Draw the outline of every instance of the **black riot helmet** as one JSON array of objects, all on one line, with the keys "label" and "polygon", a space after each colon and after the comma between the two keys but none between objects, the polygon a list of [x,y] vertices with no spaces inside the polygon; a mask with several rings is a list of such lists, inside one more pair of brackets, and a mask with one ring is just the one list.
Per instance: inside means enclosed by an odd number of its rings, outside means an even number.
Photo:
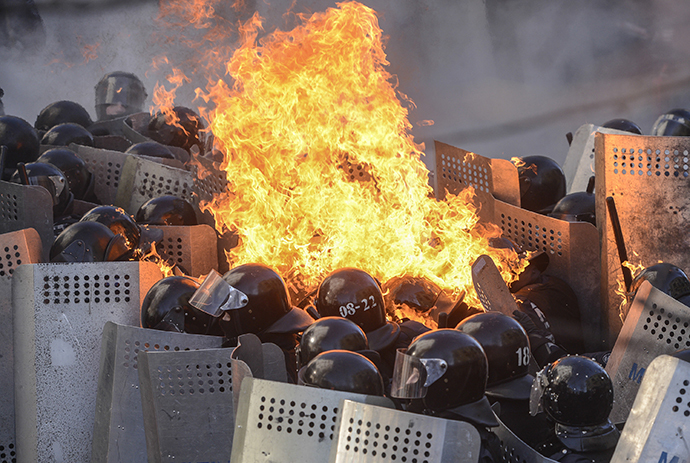
[{"label": "black riot helmet", "polygon": [[138,225],[130,215],[123,209],[119,207],[108,205],[94,207],[81,217],[80,222],[98,222],[103,224],[109,228],[114,234],[120,234],[125,237],[127,243],[130,248],[136,248],[139,244],[141,235],[141,231]]},{"label": "black riot helmet", "polygon": [[400,330],[397,324],[386,320],[385,306],[381,289],[376,280],[365,271],[354,268],[343,268],[334,271],[323,280],[318,289],[315,304],[317,310],[321,316],[338,316],[350,319],[363,329],[367,335],[370,349],[380,351],[389,347],[397,340]]},{"label": "black riot helmet", "polygon": [[156,115],[152,116],[149,122],[146,135],[155,141],[166,145],[179,147],[191,152],[192,146],[197,146],[200,153],[204,153],[203,133],[205,126],[200,116],[195,112],[187,107],[177,106],[167,111],[159,111]]},{"label": "black riot helmet", "polygon": [[690,136],[690,112],[684,109],[677,108],[661,115],[655,122],[652,128],[650,136]]},{"label": "black riot helmet", "polygon": [[602,127],[607,128],[623,131],[639,135],[643,135],[642,134],[641,128],[635,123],[627,119],[621,118],[616,118],[608,121],[603,124]]},{"label": "black riot helmet", "polygon": [[148,291],[142,303],[141,310],[141,327],[146,328],[183,333],[223,336],[215,318],[195,308],[189,304],[189,298],[199,289],[199,284],[190,278],[181,276],[171,276],[162,279],[155,283]]},{"label": "black riot helmet", "polygon": [[324,317],[315,321],[303,332],[300,343],[298,347],[297,359],[300,367],[305,365],[312,359],[322,352],[333,350],[344,350],[356,352],[368,349],[368,345],[367,338],[363,330],[352,321],[341,317]]},{"label": "black riot helmet", "polygon": [[94,146],[94,139],[92,134],[85,128],[78,124],[72,123],[62,123],[51,128],[44,134],[41,140],[42,145],[64,146],[68,146],[72,143],[85,146]]},{"label": "black riot helmet", "polygon": [[[74,196],[70,191],[68,182],[64,173],[54,165],[40,162],[34,162],[24,165],[28,179],[30,185],[37,185],[43,187],[50,193],[53,200],[53,217],[58,218],[70,214],[72,209]],[[11,182],[18,183],[23,183],[22,177],[18,169],[10,179]]]},{"label": "black riot helmet", "polygon": [[163,195],[149,200],[140,206],[135,216],[137,223],[153,225],[182,225],[187,226],[198,225],[198,222],[195,208],[189,201],[172,195]]},{"label": "black riot helmet", "polygon": [[94,182],[94,177],[87,167],[84,161],[75,154],[72,150],[65,148],[54,148],[44,152],[37,160],[37,162],[52,164],[62,171],[67,179],[70,191],[73,193],[75,199],[82,200],[87,200],[91,198],[93,194]]},{"label": "black riot helmet", "polygon": [[631,285],[631,289],[628,295],[628,301],[631,303],[639,287],[644,281],[649,281],[654,287],[675,299],[685,303],[690,293],[690,280],[685,272],[677,266],[667,263],[658,263],[646,268],[635,277]]},{"label": "black riot helmet", "polygon": [[488,362],[488,376],[486,390],[487,395],[525,400],[529,398],[533,377],[528,372],[531,355],[529,340],[527,333],[517,320],[498,312],[488,312],[470,316],[457,325],[455,329],[470,335],[479,342],[485,352]]},{"label": "black riot helmet", "polygon": [[142,111],[147,97],[147,93],[143,84],[137,76],[131,73],[117,71],[109,73],[102,77],[95,87],[95,106],[98,120],[101,121],[115,119]]},{"label": "black riot helmet", "polygon": [[26,120],[13,116],[8,115],[4,116],[0,116],[0,145],[6,147],[6,156],[4,170],[2,174],[2,180],[8,180],[17,167],[18,162],[31,163],[36,161],[40,154],[40,141],[36,131]]},{"label": "black riot helmet", "polygon": [[126,153],[166,159],[175,159],[175,157],[169,148],[162,144],[154,141],[148,141],[135,144],[129,147],[125,152]]},{"label": "black riot helmet", "polygon": [[432,413],[446,416],[450,414],[458,415],[475,423],[487,426],[497,426],[496,421],[485,394],[485,390],[488,372],[488,364],[486,356],[480,344],[474,338],[467,334],[454,329],[439,329],[424,333],[416,337],[407,349],[398,349],[394,369],[391,396],[401,398],[422,398],[425,409]]},{"label": "black riot helmet", "polygon": [[97,222],[77,222],[64,229],[55,240],[50,251],[50,262],[97,262],[114,261],[122,259],[129,251],[124,238],[120,235],[116,235],[106,226]]},{"label": "black riot helmet", "polygon": [[589,358],[581,356],[566,356],[545,367],[535,380],[541,384],[541,405],[548,416],[558,424],[577,427],[596,426],[606,423],[613,406],[613,389],[612,382],[608,374],[601,365]]},{"label": "black riot helmet", "polygon": [[583,191],[569,194],[560,199],[556,204],[553,209],[548,215],[551,217],[570,222],[589,222],[596,226],[596,219],[595,194]]},{"label": "black riot helmet", "polygon": [[333,390],[379,396],[384,396],[384,384],[381,374],[373,362],[361,354],[344,350],[332,350],[321,353],[315,357],[305,366],[298,371],[298,382],[304,385]]},{"label": "black riot helmet", "polygon": [[552,208],[566,193],[566,181],[564,173],[558,163],[549,157],[538,155],[519,157],[515,162],[519,176],[521,207],[534,212],[540,212]]},{"label": "black riot helmet", "polygon": [[411,310],[419,314],[425,314],[434,307],[437,301],[442,294],[442,289],[432,282],[424,278],[407,276],[395,277],[388,280],[382,285],[383,296],[387,315],[394,319],[401,319],[404,314]]},{"label": "black riot helmet", "polygon": [[223,320],[229,317],[230,321],[222,324],[228,338],[233,338],[245,333],[263,334],[294,333],[301,332],[309,326],[313,320],[304,310],[294,307],[290,303],[287,288],[284,281],[277,272],[264,264],[248,263],[233,268],[224,274],[222,278],[226,283],[246,296],[247,303],[238,308],[226,311]]},{"label": "black riot helmet", "polygon": [[55,126],[64,123],[74,123],[86,128],[93,124],[91,117],[84,107],[74,101],[62,100],[50,104],[41,110],[34,124],[35,130],[44,132],[49,130]]}]

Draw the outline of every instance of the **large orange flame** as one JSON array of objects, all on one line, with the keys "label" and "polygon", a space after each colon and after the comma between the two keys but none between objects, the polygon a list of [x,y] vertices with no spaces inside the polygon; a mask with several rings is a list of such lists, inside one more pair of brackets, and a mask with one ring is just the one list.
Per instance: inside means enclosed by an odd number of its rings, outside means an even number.
[{"label": "large orange flame", "polygon": [[[291,32],[277,31],[257,41],[262,21],[256,15],[240,29],[240,44],[226,68],[234,83],[231,87],[220,80],[202,96],[215,107],[208,116],[217,147],[224,152],[229,190],[204,207],[212,211],[219,227],[237,232],[241,243],[227,254],[231,266],[249,262],[261,262],[278,270],[287,280],[313,289],[329,271],[343,267],[361,267],[382,281],[401,275],[425,277],[453,295],[471,286],[471,265],[479,254],[492,254],[502,270],[509,267],[505,253],[493,253],[487,238],[500,235],[498,227],[480,229],[475,209],[470,205],[471,189],[440,202],[433,198],[421,149],[413,140],[407,109],[402,105],[391,75],[385,69],[387,63],[376,12],[358,2],[349,2],[307,18]],[[504,275],[508,281],[513,278],[506,269]]]}]

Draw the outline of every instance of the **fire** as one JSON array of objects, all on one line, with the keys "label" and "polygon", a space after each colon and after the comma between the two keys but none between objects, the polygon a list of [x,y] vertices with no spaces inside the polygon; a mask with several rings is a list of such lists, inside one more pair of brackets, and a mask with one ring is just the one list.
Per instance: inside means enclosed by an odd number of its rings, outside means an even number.
[{"label": "fire", "polygon": [[[515,166],[516,168],[520,168],[526,166],[526,163],[521,159],[517,157],[513,157],[512,156],[511,161]],[[525,169],[527,170],[532,170],[535,175],[537,175],[537,168],[536,164],[532,164]]]},{"label": "fire", "polygon": [[213,109],[206,113],[217,146],[225,155],[224,167],[229,183],[228,192],[201,206],[213,212],[218,229],[235,231],[241,243],[226,254],[231,266],[257,261],[275,268],[291,286],[308,295],[330,271],[343,267],[358,267],[382,281],[401,275],[424,277],[454,296],[471,287],[471,265],[479,254],[493,255],[507,282],[514,280],[506,253],[495,253],[487,239],[501,235],[498,227],[479,227],[475,208],[471,205],[472,189],[441,202],[434,199],[428,181],[428,172],[421,158],[423,146],[414,143],[403,97],[396,89],[393,77],[385,69],[387,62],[376,12],[358,2],[346,2],[324,12],[301,18],[301,24],[290,31],[276,31],[258,40],[262,19],[255,15],[241,27],[239,45],[226,66],[230,79],[218,80],[204,92],[197,91]]},{"label": "fire", "polygon": [[[624,322],[633,300],[627,300],[630,296],[628,289],[626,287],[622,273],[617,280],[617,287],[614,293],[622,299],[619,306],[619,318]],[[622,265],[630,270],[633,280],[645,270],[644,266],[640,264],[634,264],[629,261],[623,261]],[[633,250],[633,254],[637,259],[639,256]]]}]

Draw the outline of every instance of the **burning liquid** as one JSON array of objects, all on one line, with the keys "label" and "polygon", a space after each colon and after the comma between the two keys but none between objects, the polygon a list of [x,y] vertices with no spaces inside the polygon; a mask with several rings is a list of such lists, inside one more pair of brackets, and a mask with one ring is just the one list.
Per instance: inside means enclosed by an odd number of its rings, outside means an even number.
[{"label": "burning liquid", "polygon": [[307,291],[315,288],[328,273],[342,267],[358,267],[382,281],[403,275],[427,278],[452,295],[471,288],[471,265],[479,254],[491,254],[508,282],[514,278],[507,269],[516,254],[489,248],[488,238],[501,235],[498,227],[478,227],[476,210],[470,205],[471,189],[440,202],[433,198],[420,147],[413,141],[405,107],[389,73],[376,12],[361,4],[352,1],[304,19],[301,25],[288,32],[277,31],[258,42],[260,19],[256,16],[242,27],[240,44],[226,68],[234,83],[231,87],[220,81],[203,93],[215,108],[208,116],[217,147],[225,154],[224,168],[230,183],[228,191],[203,207],[212,210],[219,228],[236,231],[241,243],[226,255],[231,266],[257,261],[275,268],[292,285]]}]

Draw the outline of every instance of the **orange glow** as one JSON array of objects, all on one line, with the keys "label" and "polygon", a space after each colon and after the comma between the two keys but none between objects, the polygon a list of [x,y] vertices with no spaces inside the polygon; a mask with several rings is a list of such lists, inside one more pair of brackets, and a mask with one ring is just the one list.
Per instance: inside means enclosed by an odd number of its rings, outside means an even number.
[{"label": "orange glow", "polygon": [[215,109],[207,113],[216,146],[226,155],[224,165],[230,189],[202,207],[214,213],[218,229],[236,231],[241,243],[226,255],[231,266],[257,261],[275,268],[291,286],[306,294],[315,288],[326,274],[340,267],[359,267],[382,281],[401,275],[425,277],[453,296],[471,288],[471,266],[478,254],[491,254],[508,283],[514,279],[510,269],[517,258],[489,248],[488,238],[501,235],[498,226],[478,227],[471,188],[442,202],[433,199],[421,146],[414,143],[405,107],[389,73],[376,13],[360,3],[350,2],[303,19],[301,25],[290,31],[277,31],[258,41],[262,21],[256,14],[240,28],[240,43],[226,67],[232,86],[221,80],[198,94]]},{"label": "orange glow", "polygon": [[[526,164],[521,158],[515,157],[511,157],[511,161],[515,166],[516,168],[520,168],[525,166]],[[530,166],[525,169],[528,170],[532,170],[535,176],[536,174],[537,176],[537,168],[536,164],[531,164]]]},{"label": "orange glow", "polygon": [[[629,310],[633,300],[627,300],[633,295],[627,291],[622,273],[617,280],[617,287],[614,293],[622,299],[619,306],[619,316],[621,321],[625,321],[625,319]],[[633,280],[645,270],[644,266],[640,264],[634,264],[629,261],[625,261],[621,264],[630,270],[631,274]],[[633,254],[635,258],[639,258],[639,257],[633,250]]]},{"label": "orange glow", "polygon": [[152,244],[149,249],[147,253],[137,260],[151,262],[157,265],[161,271],[163,278],[169,277],[175,275],[175,266],[170,264],[163,258],[159,255],[156,249],[155,245]]}]

